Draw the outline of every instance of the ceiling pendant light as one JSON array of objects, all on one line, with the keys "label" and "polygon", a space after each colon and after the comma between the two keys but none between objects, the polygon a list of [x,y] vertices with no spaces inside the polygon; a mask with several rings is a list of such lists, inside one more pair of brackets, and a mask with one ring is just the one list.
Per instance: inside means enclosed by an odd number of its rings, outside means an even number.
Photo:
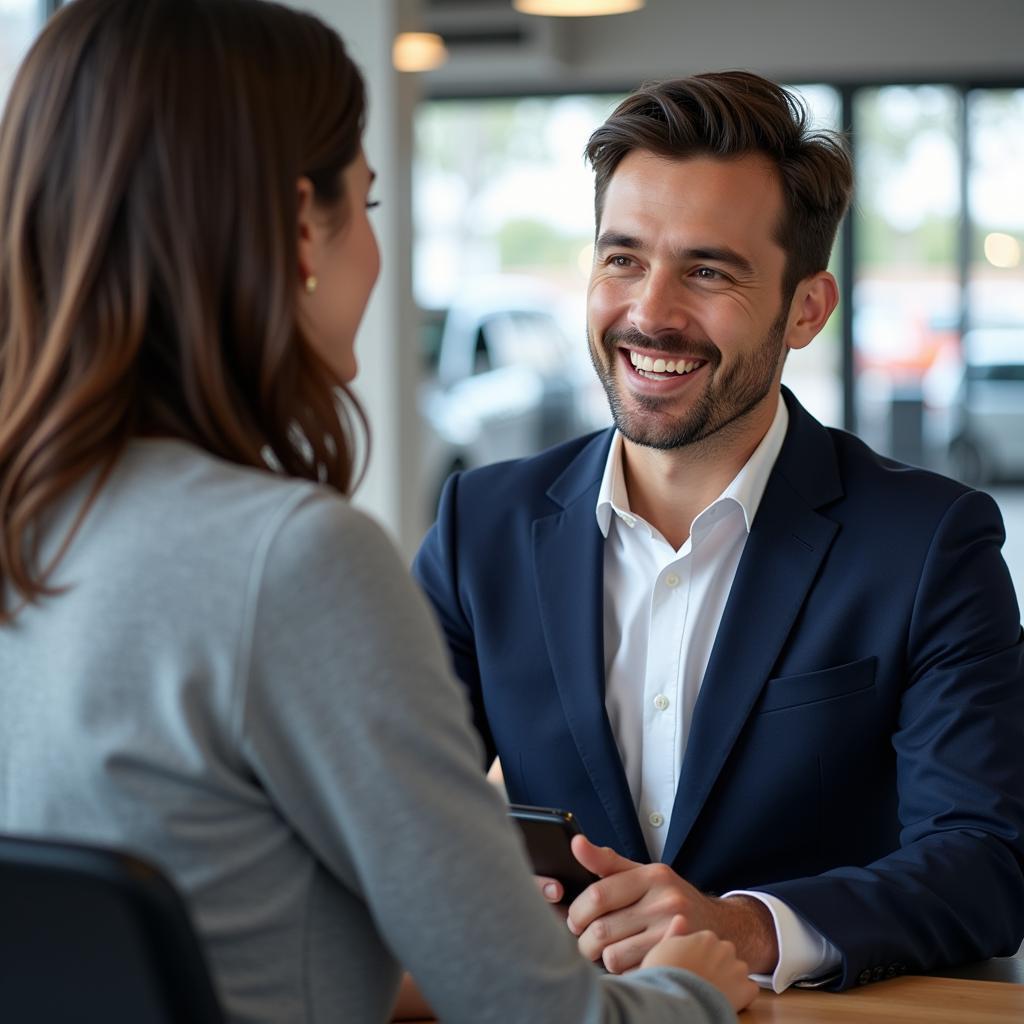
[{"label": "ceiling pendant light", "polygon": [[597,16],[627,13],[638,10],[644,6],[646,0],[513,0],[513,8],[522,13],[535,15],[569,17],[574,16]]},{"label": "ceiling pendant light", "polygon": [[441,36],[435,33],[417,32],[402,32],[394,40],[392,51],[393,65],[398,72],[421,72],[433,70],[445,63],[448,57],[447,49]]}]

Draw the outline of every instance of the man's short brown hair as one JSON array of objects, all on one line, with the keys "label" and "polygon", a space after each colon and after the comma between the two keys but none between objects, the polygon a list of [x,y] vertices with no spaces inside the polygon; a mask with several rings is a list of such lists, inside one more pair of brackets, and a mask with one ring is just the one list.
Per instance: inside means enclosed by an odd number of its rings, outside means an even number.
[{"label": "man's short brown hair", "polygon": [[599,227],[607,186],[619,163],[631,151],[640,150],[676,160],[702,156],[727,159],[762,153],[777,170],[783,195],[784,212],[774,236],[786,254],[782,296],[789,301],[799,280],[826,269],[836,233],[853,191],[852,163],[839,134],[811,128],[803,101],[771,81],[747,71],[726,71],[644,85],[624,100],[591,137],[584,153],[596,172],[595,209]]}]

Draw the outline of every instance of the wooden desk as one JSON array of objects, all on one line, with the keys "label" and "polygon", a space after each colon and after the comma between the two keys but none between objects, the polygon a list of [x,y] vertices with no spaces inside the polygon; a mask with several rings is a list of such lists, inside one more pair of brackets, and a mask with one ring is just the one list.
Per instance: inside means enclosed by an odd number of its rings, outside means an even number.
[{"label": "wooden desk", "polygon": [[749,1009],[739,1016],[741,1024],[853,1024],[870,1021],[891,1024],[1006,1024],[1024,1021],[1024,986],[972,979],[908,976],[873,984],[841,993],[829,993],[813,990],[791,989],[781,995],[762,992]]},{"label": "wooden desk", "polygon": [[[1024,979],[1024,963],[1012,964],[1010,973],[1003,971],[1000,981],[961,977],[907,976],[836,993],[794,988],[780,995],[762,991],[751,1006],[739,1016],[740,1024],[888,1024],[1016,1024],[1024,1021],[1024,984],[1004,983]],[[408,1024],[437,1024],[432,1021],[421,1021]]]}]

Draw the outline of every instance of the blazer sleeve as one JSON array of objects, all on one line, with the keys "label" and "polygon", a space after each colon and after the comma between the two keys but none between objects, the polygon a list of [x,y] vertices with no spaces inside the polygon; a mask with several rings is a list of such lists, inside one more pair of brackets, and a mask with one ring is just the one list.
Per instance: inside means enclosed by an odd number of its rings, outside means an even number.
[{"label": "blazer sleeve", "polygon": [[460,517],[459,502],[462,474],[456,472],[445,483],[440,500],[436,521],[427,534],[413,562],[412,574],[432,605],[448,646],[455,674],[465,687],[471,704],[473,723],[485,746],[485,770],[497,754],[483,703],[480,674],[469,597],[463,593],[459,573],[465,558],[460,548]]},{"label": "blazer sleeve", "polygon": [[935,530],[920,574],[906,642],[905,687],[891,738],[896,752],[900,826],[900,848],[871,864],[833,869],[820,875],[762,887],[783,900],[843,952],[842,973],[830,987],[837,988],[950,964],[1015,953],[1024,935],[1024,640],[1013,586],[1000,552],[1005,536],[998,508],[986,494],[969,490],[951,504]]}]

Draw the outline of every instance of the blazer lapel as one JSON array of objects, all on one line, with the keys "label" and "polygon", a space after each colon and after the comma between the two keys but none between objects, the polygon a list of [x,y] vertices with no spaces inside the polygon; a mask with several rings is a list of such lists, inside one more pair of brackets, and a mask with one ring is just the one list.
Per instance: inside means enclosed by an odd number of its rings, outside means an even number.
[{"label": "blazer lapel", "polygon": [[549,490],[547,495],[561,508],[557,513],[536,519],[533,525],[533,553],[538,599],[546,644],[563,710],[581,761],[621,845],[624,856],[646,862],[649,858],[605,707],[605,675],[603,633],[603,537],[596,522],[596,502],[611,436],[609,430],[589,444]]},{"label": "blazer lapel", "polygon": [[784,390],[791,417],[787,437],[760,504],[738,568],[695,707],[663,856],[665,863],[674,863],[723,766],[782,648],[838,528],[836,523],[814,510],[842,494],[833,448],[826,431]]}]

